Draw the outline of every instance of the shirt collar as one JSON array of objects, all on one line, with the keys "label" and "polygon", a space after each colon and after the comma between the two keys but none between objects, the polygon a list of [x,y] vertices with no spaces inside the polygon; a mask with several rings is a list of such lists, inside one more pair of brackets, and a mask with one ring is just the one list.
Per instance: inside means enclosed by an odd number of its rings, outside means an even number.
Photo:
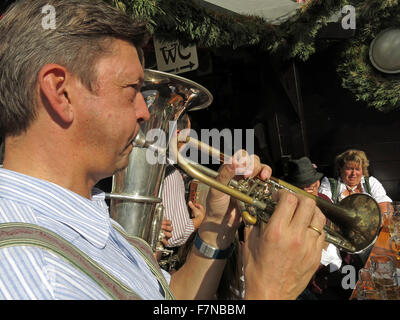
[{"label": "shirt collar", "polygon": [[99,204],[99,199],[89,200],[69,190],[47,181],[2,168],[0,168],[0,197],[18,202],[31,207],[41,214],[47,216],[68,226],[77,232],[84,238],[97,248],[104,248],[110,233],[110,229],[111,225],[108,211]]}]

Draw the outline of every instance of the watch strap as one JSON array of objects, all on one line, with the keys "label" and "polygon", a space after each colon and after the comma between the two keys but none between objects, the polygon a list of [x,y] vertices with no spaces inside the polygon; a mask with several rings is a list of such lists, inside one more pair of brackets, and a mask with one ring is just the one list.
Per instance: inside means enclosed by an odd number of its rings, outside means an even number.
[{"label": "watch strap", "polygon": [[196,232],[194,243],[195,246],[201,254],[208,258],[215,259],[225,259],[229,258],[232,254],[235,248],[235,246],[234,242],[227,248],[223,250],[218,249],[208,244],[201,239],[198,232]]}]

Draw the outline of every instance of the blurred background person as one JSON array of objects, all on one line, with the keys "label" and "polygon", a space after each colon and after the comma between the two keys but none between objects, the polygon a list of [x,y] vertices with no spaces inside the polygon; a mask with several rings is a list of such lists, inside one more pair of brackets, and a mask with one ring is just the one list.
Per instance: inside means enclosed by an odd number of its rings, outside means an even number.
[{"label": "blurred background person", "polygon": [[[333,203],[338,203],[345,198],[350,195],[358,193],[362,193],[367,194],[374,198],[378,204],[383,217],[389,215],[392,210],[392,200],[388,197],[384,188],[377,178],[370,176],[368,171],[369,161],[364,151],[356,149],[349,149],[344,152],[336,156],[334,163],[334,178],[323,177],[319,191],[332,199]],[[373,246],[358,254],[348,254],[342,253],[343,262],[349,265],[353,265],[357,271],[364,266],[369,256]],[[384,219],[381,220],[383,224]]]},{"label": "blurred background person", "polygon": [[[179,169],[174,166],[173,164],[169,163],[166,168],[165,179],[163,183],[162,196],[162,201],[165,209],[164,214],[164,221],[163,226],[169,226],[168,222],[171,221],[172,230],[171,235],[164,244],[169,248],[178,247],[184,244],[193,232],[200,226],[205,214],[205,208],[200,204],[191,202],[193,201],[186,202],[186,191],[183,177]],[[189,115],[185,114],[177,121],[177,134],[188,135],[191,125]],[[179,141],[184,139],[180,138],[178,141],[178,150],[181,150],[185,143]],[[192,218],[187,207],[189,206],[192,213]],[[161,228],[165,231],[164,227]]]},{"label": "blurred background person", "polygon": [[388,197],[384,188],[380,182],[374,177],[369,175],[368,169],[369,165],[369,161],[364,151],[354,149],[350,149],[336,156],[334,164],[334,178],[323,177],[319,191],[320,192],[331,198],[334,203],[338,203],[343,199],[348,196],[355,193],[366,193],[373,197],[377,202],[382,213],[386,214],[392,211],[392,200]]},{"label": "blurred background person", "polygon": [[286,181],[293,185],[306,191],[314,195],[326,199],[324,200],[332,201],[329,197],[319,192],[320,180],[324,175],[316,170],[317,166],[311,162],[311,160],[307,157],[303,157],[296,160],[289,160],[287,167],[288,172],[287,174]]}]

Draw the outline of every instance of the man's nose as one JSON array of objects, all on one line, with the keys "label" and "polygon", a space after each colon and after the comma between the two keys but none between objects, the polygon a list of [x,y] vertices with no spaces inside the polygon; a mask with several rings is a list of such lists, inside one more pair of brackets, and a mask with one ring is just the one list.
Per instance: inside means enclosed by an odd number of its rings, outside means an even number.
[{"label": "man's nose", "polygon": [[150,119],[150,114],[145,100],[141,92],[138,97],[137,116],[138,121],[141,122],[146,121]]}]

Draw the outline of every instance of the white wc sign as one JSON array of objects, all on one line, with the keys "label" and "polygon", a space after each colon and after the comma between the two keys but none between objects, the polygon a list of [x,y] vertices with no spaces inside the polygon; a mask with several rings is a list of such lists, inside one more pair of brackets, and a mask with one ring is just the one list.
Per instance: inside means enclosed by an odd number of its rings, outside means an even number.
[{"label": "white wc sign", "polygon": [[178,41],[172,42],[161,42],[155,38],[153,38],[157,64],[157,70],[177,74],[186,72],[196,70],[199,66],[196,46],[184,47],[180,45]]}]

